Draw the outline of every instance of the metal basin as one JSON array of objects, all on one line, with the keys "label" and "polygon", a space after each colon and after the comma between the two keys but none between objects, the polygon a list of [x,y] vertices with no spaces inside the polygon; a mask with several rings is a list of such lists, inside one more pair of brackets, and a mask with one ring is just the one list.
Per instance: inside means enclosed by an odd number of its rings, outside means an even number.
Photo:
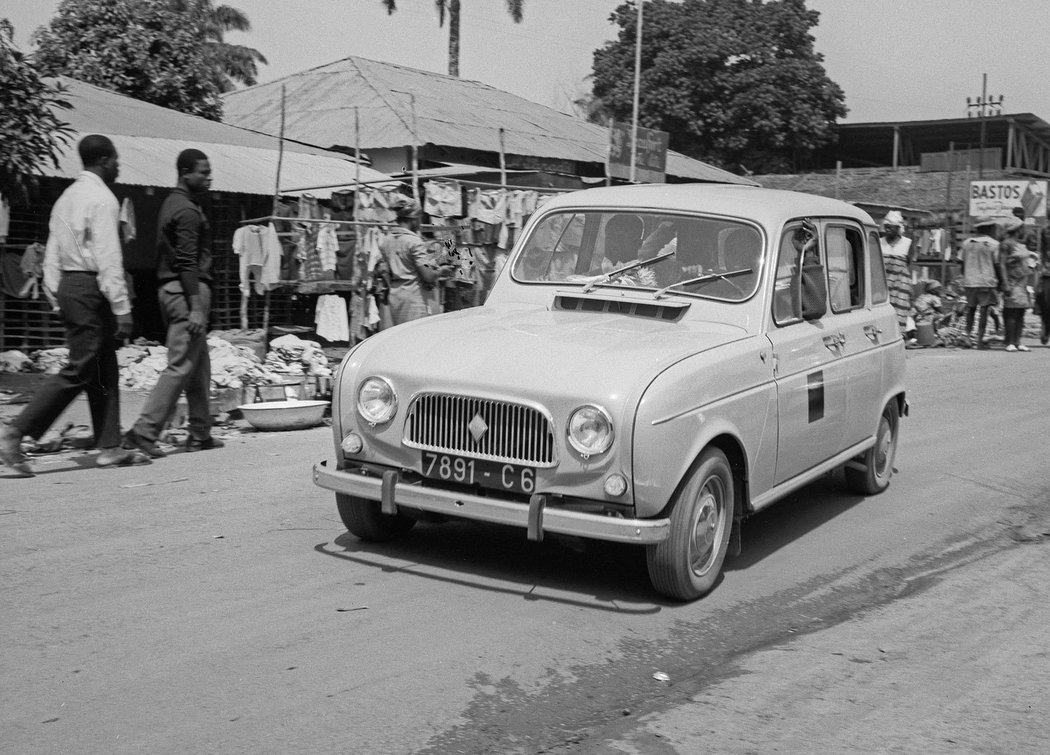
[{"label": "metal basin", "polygon": [[316,426],[322,421],[325,409],[331,402],[314,400],[283,400],[246,404],[238,407],[247,421],[258,430],[273,431],[304,429]]}]

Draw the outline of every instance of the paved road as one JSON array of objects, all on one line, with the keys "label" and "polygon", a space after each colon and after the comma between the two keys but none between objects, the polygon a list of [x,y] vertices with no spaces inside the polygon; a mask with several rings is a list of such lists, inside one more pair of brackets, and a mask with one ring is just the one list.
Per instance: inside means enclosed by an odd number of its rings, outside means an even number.
[{"label": "paved road", "polygon": [[[626,547],[559,539],[531,545],[517,531],[471,523],[419,526],[401,543],[369,546],[343,532],[331,496],[310,484],[311,462],[331,454],[330,430],[234,434],[223,451],[174,455],[147,467],[103,471],[89,467],[89,456],[63,455],[37,466],[43,473],[29,480],[0,478],[0,627],[6,647],[0,659],[0,731],[9,752],[246,752],[333,751],[375,753],[695,752],[715,693],[720,750],[773,749],[779,727],[756,728],[765,719],[750,706],[780,704],[776,694],[757,697],[754,689],[793,689],[794,742],[828,711],[804,704],[795,681],[820,688],[811,664],[772,664],[761,653],[813,647],[838,632],[892,631],[873,624],[872,613],[912,606],[914,625],[942,626],[956,619],[951,598],[923,602],[965,572],[972,591],[1025,532],[1038,532],[1050,491],[1045,439],[1050,348],[1026,354],[932,350],[909,352],[912,416],[905,421],[896,477],[886,495],[868,499],[850,495],[830,476],[745,524],[743,554],[730,563],[723,583],[705,600],[687,605],[666,602],[650,592],[642,553]],[[970,639],[1010,643],[1011,612],[1021,614],[1029,589],[1000,594],[994,636]],[[898,664],[898,681],[918,701],[923,681],[904,674],[912,662]],[[923,652],[898,630],[883,650]],[[863,713],[836,710],[838,730]],[[829,667],[822,682],[844,693],[841,681]],[[1020,727],[1012,742],[1028,744],[1022,720],[1000,723]],[[851,746],[870,751],[860,733]]]}]

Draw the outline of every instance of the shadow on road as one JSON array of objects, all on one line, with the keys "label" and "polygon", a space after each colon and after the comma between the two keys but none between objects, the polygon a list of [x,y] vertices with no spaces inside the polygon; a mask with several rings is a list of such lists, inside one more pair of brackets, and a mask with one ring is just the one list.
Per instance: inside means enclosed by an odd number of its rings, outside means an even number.
[{"label": "shadow on road", "polygon": [[[595,610],[631,614],[648,614],[686,604],[662,598],[651,587],[645,561],[645,553],[642,547],[552,535],[539,543],[529,542],[517,528],[464,520],[439,524],[420,522],[402,539],[379,543],[362,541],[347,533],[313,548],[318,553],[369,568],[493,592],[522,596],[523,600],[548,601]],[[744,571],[867,499],[847,491],[841,478],[829,475],[811,484],[744,522],[741,555],[726,561],[726,571]]]},{"label": "shadow on road", "polygon": [[457,521],[441,524],[419,523],[401,539],[385,543],[365,542],[345,532],[332,543],[320,543],[313,549],[318,553],[375,569],[487,591],[520,596],[525,600],[554,602],[594,610],[630,614],[657,614],[666,603],[651,590],[646,569],[644,551],[638,547],[550,535],[541,543],[528,542],[519,529],[478,522]]},{"label": "shadow on road", "polygon": [[737,571],[747,569],[867,499],[848,490],[840,474],[824,476],[748,519],[743,523],[741,555],[726,561],[726,571]]}]

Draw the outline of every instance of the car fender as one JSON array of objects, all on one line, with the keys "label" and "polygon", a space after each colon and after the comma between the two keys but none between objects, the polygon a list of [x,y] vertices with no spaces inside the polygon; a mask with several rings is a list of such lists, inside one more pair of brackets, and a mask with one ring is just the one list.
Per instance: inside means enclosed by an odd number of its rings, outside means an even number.
[{"label": "car fender", "polygon": [[647,388],[638,405],[632,435],[633,463],[632,467],[636,516],[655,517],[663,512],[675,491],[703,450],[712,442],[740,448],[739,461],[745,479],[763,489],[771,484],[776,455],[777,430],[776,391],[773,381],[767,340],[750,337],[681,361],[657,375]]}]

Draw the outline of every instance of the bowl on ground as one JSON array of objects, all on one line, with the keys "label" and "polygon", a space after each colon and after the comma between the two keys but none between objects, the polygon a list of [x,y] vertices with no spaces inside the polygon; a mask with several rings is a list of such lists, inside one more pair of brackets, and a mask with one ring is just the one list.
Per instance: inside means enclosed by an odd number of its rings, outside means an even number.
[{"label": "bowl on ground", "polygon": [[283,400],[281,401],[268,401],[242,405],[238,407],[246,421],[258,430],[274,431],[304,429],[316,426],[322,421],[325,410],[330,402],[315,400]]}]

